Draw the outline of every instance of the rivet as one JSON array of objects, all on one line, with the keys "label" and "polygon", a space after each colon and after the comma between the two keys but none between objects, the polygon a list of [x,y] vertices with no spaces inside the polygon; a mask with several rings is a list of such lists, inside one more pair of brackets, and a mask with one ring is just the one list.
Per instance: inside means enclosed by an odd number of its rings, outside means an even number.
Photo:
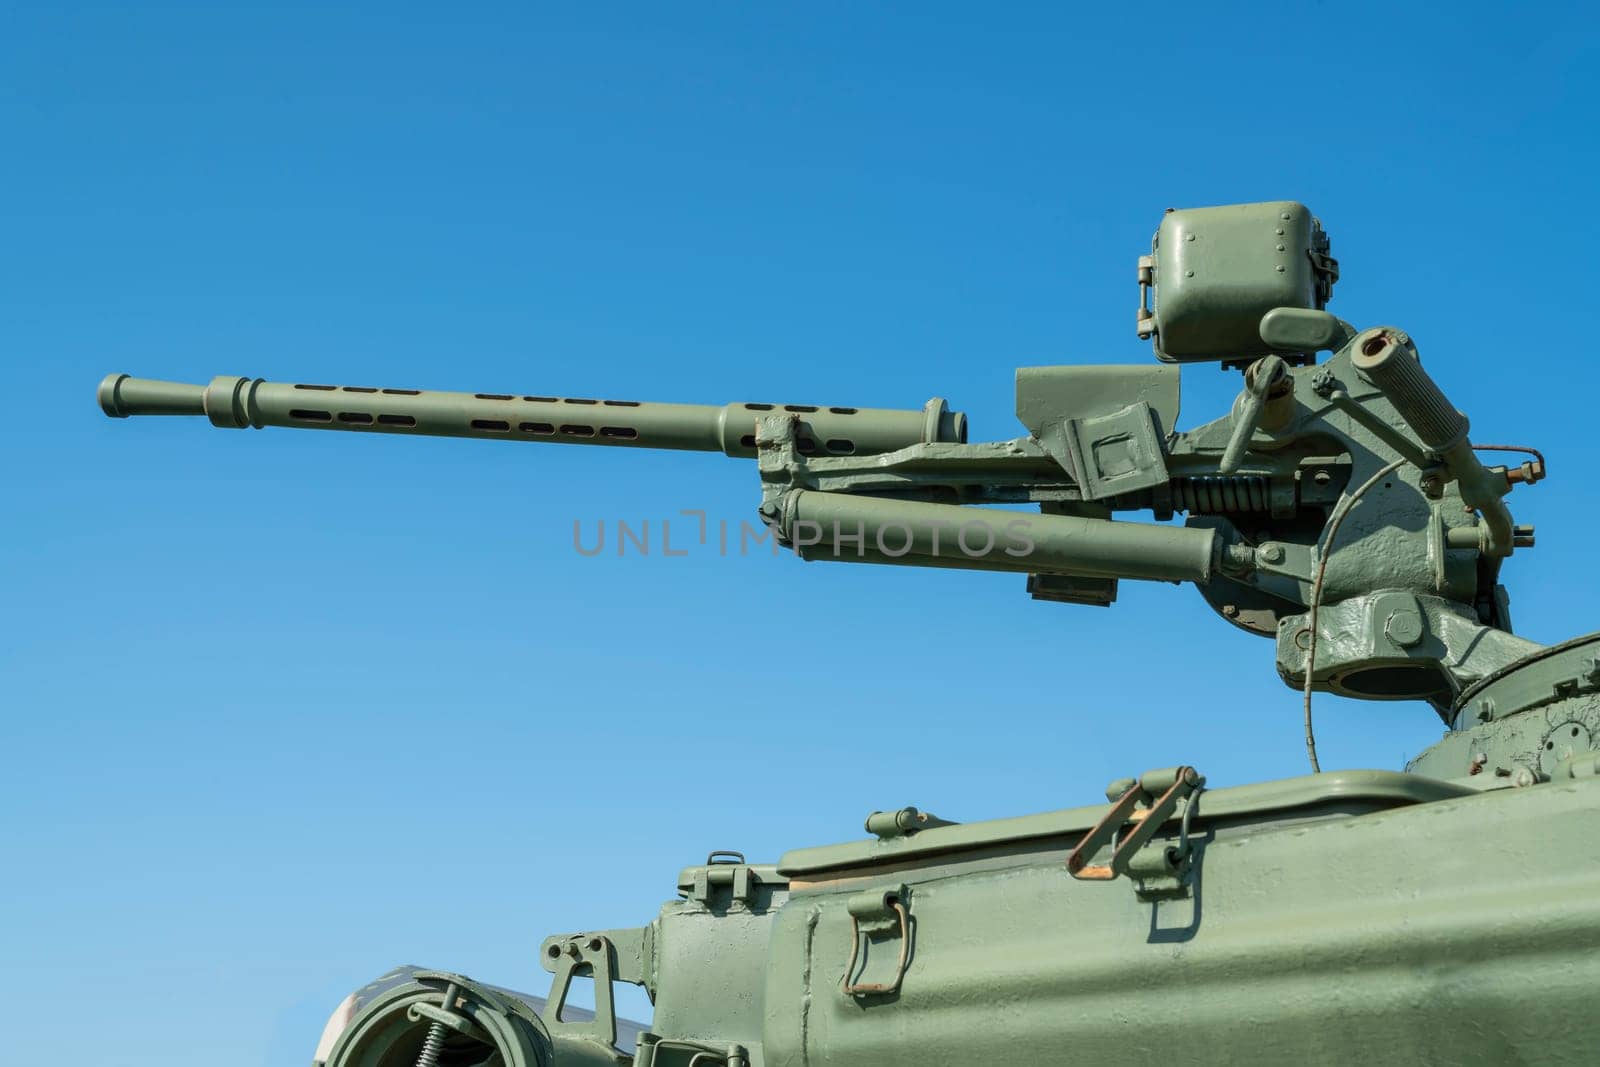
[{"label": "rivet", "polygon": [[1192,270],[1185,271],[1186,277],[1194,277],[1194,271]]},{"label": "rivet", "polygon": [[1277,252],[1282,252],[1286,250],[1285,245],[1279,242],[1276,247]]},{"label": "rivet", "polygon": [[1195,241],[1195,234],[1190,233],[1186,235],[1185,240],[1191,242]]},{"label": "rivet", "polygon": [[1274,230],[1277,236],[1282,236],[1286,233],[1283,227],[1279,227]]},{"label": "rivet", "polygon": [[1277,272],[1285,272],[1285,268],[1282,264],[1276,267]]},{"label": "rivet", "polygon": [[1280,218],[1286,221],[1290,220],[1292,217],[1290,213],[1285,212],[1280,215]]}]

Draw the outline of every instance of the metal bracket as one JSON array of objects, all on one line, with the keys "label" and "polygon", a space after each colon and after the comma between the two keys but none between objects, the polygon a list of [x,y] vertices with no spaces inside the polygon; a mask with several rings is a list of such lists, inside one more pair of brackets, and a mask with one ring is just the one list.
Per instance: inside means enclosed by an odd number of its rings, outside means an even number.
[{"label": "metal bracket", "polygon": [[1085,500],[1097,500],[1164,485],[1170,481],[1164,446],[1157,432],[1153,408],[1143,399],[1116,410],[1091,416],[1062,419],[1059,430],[1047,432],[1041,443],[1059,460],[1065,459],[1064,467],[1080,487]]},{"label": "metal bracket", "polygon": [[1307,251],[1316,275],[1318,308],[1325,306],[1331,298],[1333,288],[1340,276],[1338,260],[1327,254],[1328,246],[1327,238],[1319,231],[1320,243]]},{"label": "metal bracket", "polygon": [[[845,904],[851,918],[851,954],[842,982],[842,991],[846,996],[891,995],[899,991],[909,963],[912,938],[905,887],[901,885],[890,889],[867,892],[852,896]],[[892,981],[869,983],[855,980],[857,965],[861,958],[861,944],[864,938],[871,938],[872,932],[863,930],[863,923],[877,924],[886,934],[891,932],[896,918],[900,945]]]},{"label": "metal bracket", "polygon": [[[593,934],[546,941],[545,949],[546,965],[555,971],[543,1018],[549,1029],[584,1035],[603,1042],[607,1047],[615,1047],[617,1031],[612,988],[614,972],[612,943],[605,935]],[[593,977],[595,1006],[593,1019],[568,1021],[561,1019],[574,977]]]},{"label": "metal bracket", "polygon": [[[1187,833],[1193,797],[1203,787],[1204,779],[1192,766],[1179,766],[1149,771],[1126,787],[1107,813],[1076,846],[1067,859],[1067,871],[1076,879],[1109,881],[1129,872],[1133,859],[1163,824],[1173,816],[1180,801],[1187,800],[1177,857],[1170,857],[1171,867],[1187,861]],[[1111,861],[1104,865],[1090,865],[1089,860],[1108,844],[1113,846]],[[1132,828],[1122,835],[1123,828],[1131,824]]]},{"label": "metal bracket", "polygon": [[[643,986],[654,996],[654,931],[652,926],[558,935],[547,938],[540,947],[541,964],[554,975],[546,1007],[540,1013],[551,1030],[589,1037],[615,1048],[617,1028],[612,982],[620,981]],[[593,977],[595,1003],[593,1018],[562,1020],[562,1016],[574,977]]]}]

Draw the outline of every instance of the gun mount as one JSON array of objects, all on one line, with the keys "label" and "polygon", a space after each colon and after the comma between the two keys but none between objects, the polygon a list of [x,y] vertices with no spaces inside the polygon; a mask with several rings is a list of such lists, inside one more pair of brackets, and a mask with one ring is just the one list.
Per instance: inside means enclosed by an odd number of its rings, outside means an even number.
[{"label": "gun mount", "polygon": [[[935,398],[918,411],[742,403],[722,407],[269,382],[223,376],[202,387],[110,375],[98,395],[107,415],[203,415],[218,427],[284,427],[709,451],[756,460],[762,520],[803,559],[1021,573],[1035,600],[1106,606],[1122,579],[1192,583],[1222,619],[1273,641],[1279,676],[1304,694],[1309,755],[1312,691],[1376,700],[1426,700],[1449,729],[1401,775],[1325,776],[1322,786],[1271,784],[1215,793],[1213,834],[1339,803],[1367,810],[1456,803],[1485,790],[1600,776],[1600,636],[1544,647],[1513,635],[1502,564],[1534,541],[1532,528],[1515,524],[1505,497],[1546,474],[1537,450],[1472,443],[1469,424],[1424,368],[1412,337],[1395,326],[1356,327],[1325,310],[1339,272],[1320,224],[1302,205],[1286,202],[1169,212],[1139,268],[1138,336],[1152,341],[1158,365],[1031,367],[1016,372],[1016,411],[1024,436],[970,443],[965,417]],[[685,872],[677,901],[650,927],[557,937],[545,942],[558,1005],[574,975],[640,983],[659,998],[655,1023],[639,1037],[637,1064],[805,1062],[813,1046],[838,1063],[968,1062],[988,1057],[975,1021],[945,1029],[942,1057],[889,1041],[857,1017],[865,998],[915,996],[917,968],[931,989],[940,979],[938,897],[910,883],[934,867],[1053,841],[1077,843],[1066,869],[1075,878],[1137,877],[1140,902],[1185,895],[1200,861],[1190,833],[1204,779],[1188,766],[1112,783],[1110,809],[964,828],[905,809],[867,824],[880,842],[793,853],[777,868],[716,861]],[[606,1006],[580,1033],[458,976],[428,973],[330,1036],[329,1064],[392,1067],[450,1039],[495,1048],[508,1064],[614,1062],[617,1025]],[[1180,364],[1215,361],[1244,372],[1232,410],[1192,429],[1177,429]],[[848,932],[850,950],[836,999],[812,1005],[813,945]],[[1064,1033],[1094,1032],[1083,1012],[1029,1025],[1024,1062],[1056,1062]],[[719,958],[715,989],[754,988],[769,1010],[685,1002],[708,958]],[[1415,847],[1378,828],[1349,847],[1361,857]],[[1392,954],[1418,942],[1408,914],[1395,913],[1391,939],[1366,951]],[[1281,878],[1295,845],[1281,834],[1261,869]],[[1466,921],[1488,944],[1504,924],[1491,909]],[[1009,967],[1071,983],[1018,948]],[[1526,820],[1554,818],[1566,795],[1553,792]],[[1362,1031],[1392,1051],[1406,1029]],[[963,976],[937,1005],[972,1001]],[[791,891],[824,903],[804,913],[784,905]],[[1484,464],[1479,453],[1525,454],[1516,465]],[[1105,974],[1121,965],[1123,945],[1106,942]],[[1179,1019],[1164,1043],[1192,1038]],[[521,1053],[490,1034],[515,1032]],[[1354,966],[1330,948],[1329,969]],[[1461,849],[1439,844],[1441,864]]]},{"label": "gun mount", "polygon": [[[527,395],[277,383],[223,376],[204,387],[109,375],[98,391],[107,415],[203,415],[219,428],[280,427],[709,451],[758,460],[761,517],[805,559],[987,570],[1024,574],[1036,599],[1102,605],[1113,602],[1121,578],[1192,583],[1227,622],[1276,640],[1278,671],[1289,685],[1310,686],[1360,698],[1429,700],[1445,715],[1457,694],[1536,647],[1513,636],[1499,566],[1517,548],[1533,545],[1532,529],[1515,526],[1503,498],[1516,485],[1543,477],[1542,457],[1516,467],[1485,467],[1468,438],[1469,425],[1423,368],[1411,337],[1393,326],[1357,329],[1322,309],[1338,272],[1319,224],[1298,204],[1275,203],[1169,213],[1141,270],[1140,330],[1168,363],[1222,358],[1244,369],[1244,386],[1230,414],[1188,431],[1177,431],[1178,366],[1038,367],[1017,371],[1017,409],[1026,437],[969,444],[965,417],[937,398],[918,410],[740,403],[720,407]],[[1363,498],[1330,544],[1340,502],[1354,505],[1357,487]],[[1148,511],[1157,524],[1117,521],[1114,512]],[[996,506],[1035,505],[1040,514],[1028,515]],[[1162,524],[1182,512],[1185,526]]]}]

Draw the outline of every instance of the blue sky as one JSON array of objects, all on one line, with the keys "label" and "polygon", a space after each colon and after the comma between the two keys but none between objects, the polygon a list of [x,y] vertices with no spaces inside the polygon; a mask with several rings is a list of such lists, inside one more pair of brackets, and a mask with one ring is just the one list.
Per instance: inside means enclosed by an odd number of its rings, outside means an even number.
[{"label": "blue sky", "polygon": [[[1224,785],[1305,772],[1297,699],[1274,675],[1271,645],[1220,624],[1191,589],[1129,583],[1110,611],[1030,602],[1019,578],[745,558],[577,555],[573,522],[753,517],[754,468],[722,457],[210,428],[201,420],[105,420],[90,394],[107,371],[200,382],[223,372],[286,380],[725,403],[751,399],[907,408],[939,394],[970,414],[974,440],[1015,437],[1011,372],[1017,365],[1149,360],[1133,333],[1134,264],[1165,207],[1294,197],[1323,217],[1344,270],[1333,308],[1356,323],[1404,326],[1481,439],[1535,443],[1551,455],[1551,480],[1512,498],[1540,542],[1506,567],[1520,632],[1550,642],[1594,628],[1592,413],[1600,379],[1586,337],[1595,218],[1597,21],[1588,6],[1388,5],[915,6],[915,16],[859,5],[585,5],[562,11],[301,5],[10,5],[0,12],[0,332],[7,464],[0,611],[1,998],[26,1025],[7,1030],[10,1063],[301,1065],[338,998],[395,962],[414,961],[542,992],[533,950],[549,932],[644,923],[674,891],[677,870],[722,847],[772,861],[787,848],[854,838],[869,809],[911,804],[963,821],[1091,803],[1113,777],[1183,761]],[[1323,767],[1397,767],[1439,733],[1426,707],[1320,701]],[[1238,378],[1203,365],[1185,373],[1185,425],[1222,415]]]}]

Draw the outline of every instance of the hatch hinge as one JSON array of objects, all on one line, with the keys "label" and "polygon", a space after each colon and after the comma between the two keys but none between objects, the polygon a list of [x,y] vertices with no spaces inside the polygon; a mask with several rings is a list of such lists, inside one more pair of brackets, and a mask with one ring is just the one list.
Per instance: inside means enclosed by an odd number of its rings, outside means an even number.
[{"label": "hatch hinge", "polygon": [[865,821],[865,829],[882,840],[911,836],[927,829],[957,825],[957,823],[940,818],[913,806],[909,806],[893,811],[875,811],[869,814]]},{"label": "hatch hinge", "polygon": [[1318,226],[1313,237],[1313,247],[1307,251],[1316,277],[1316,301],[1319,308],[1325,306],[1331,299],[1333,287],[1339,279],[1339,265],[1337,260],[1328,254],[1330,245],[1326,234]]},{"label": "hatch hinge", "polygon": [[687,892],[688,898],[709,907],[720,887],[728,887],[731,900],[749,905],[754,903],[760,879],[742,853],[734,850],[715,850],[709,854],[703,866],[694,872],[693,881]]}]

